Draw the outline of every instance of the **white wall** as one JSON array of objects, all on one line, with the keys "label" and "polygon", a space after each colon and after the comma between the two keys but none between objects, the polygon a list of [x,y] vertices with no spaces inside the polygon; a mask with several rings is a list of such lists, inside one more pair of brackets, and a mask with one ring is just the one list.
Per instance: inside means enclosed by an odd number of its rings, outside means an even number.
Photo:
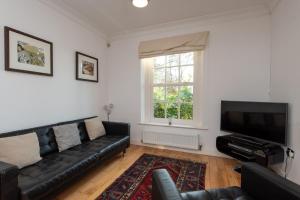
[{"label": "white wall", "polygon": [[[222,99],[227,100],[242,100],[265,101],[269,101],[269,93],[270,47],[270,17],[266,14],[247,17],[238,17],[233,20],[220,20],[223,22],[207,23],[202,21],[178,25],[170,28],[140,32],[125,36],[116,38],[111,44],[108,54],[109,65],[108,76],[108,84],[109,102],[115,104],[115,108],[112,115],[113,120],[130,122],[132,126],[131,138],[133,143],[140,143],[141,137],[141,133],[144,128],[138,124],[140,122],[141,102],[140,82],[141,76],[140,63],[137,55],[138,51],[138,46],[140,41],[177,35],[201,31],[210,31],[209,47],[206,51],[205,82],[205,110],[203,110],[205,118],[205,126],[208,130],[196,131],[200,136],[200,140],[203,145],[203,149],[200,153],[215,155],[220,155],[215,148],[215,141],[217,136],[221,134],[219,128],[220,102]],[[196,132],[193,130],[166,128],[145,127],[148,129],[159,129],[164,131],[191,132]]]},{"label": "white wall", "polygon": [[300,148],[300,93],[299,89],[300,83],[300,66],[299,51],[300,41],[299,37],[300,33],[300,0],[282,0],[272,14],[272,43],[271,86],[271,101],[288,102],[290,106],[290,116],[289,146],[296,151],[296,156],[289,170],[289,178],[294,181],[300,184],[300,154],[299,156]]},{"label": "white wall", "polygon": [[[104,76],[106,63],[106,46],[105,41],[92,32],[48,7],[36,0],[28,0],[24,1],[16,0],[0,0],[0,88],[0,132],[14,130],[47,124],[101,114],[102,105],[107,102],[106,81]],[[4,26],[8,26],[45,39],[53,42],[54,48],[54,77],[48,77],[11,72],[4,71],[4,51],[3,46],[4,30]],[[100,67],[99,74],[100,84],[78,81],[75,80],[75,51],[77,50],[99,58]]]}]

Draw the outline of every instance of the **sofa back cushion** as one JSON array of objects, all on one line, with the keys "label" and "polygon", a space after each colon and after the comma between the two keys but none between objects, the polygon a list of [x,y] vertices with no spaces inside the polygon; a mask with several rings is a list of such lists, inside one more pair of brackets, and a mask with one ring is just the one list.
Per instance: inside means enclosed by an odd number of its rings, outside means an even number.
[{"label": "sofa back cushion", "polygon": [[58,152],[58,147],[55,138],[54,131],[52,127],[53,126],[48,126],[50,127],[37,128],[35,131],[37,134],[39,140],[40,148],[40,152],[41,156],[45,156],[51,153]]},{"label": "sofa back cushion", "polygon": [[80,120],[75,120],[56,124],[32,129],[32,130],[36,132],[40,143],[40,153],[42,157],[55,152],[59,152],[58,147],[55,137],[53,127],[56,126],[68,124],[75,123],[77,124],[80,137],[82,143],[89,141],[89,139],[85,125],[84,120],[86,119],[78,119]]},{"label": "sofa back cushion", "polygon": [[49,125],[27,129],[9,132],[0,134],[0,138],[27,134],[32,132],[36,132],[39,141],[40,147],[40,153],[41,157],[43,157],[49,154],[56,152],[58,152],[58,148],[53,129],[54,125],[55,126],[66,124],[76,123],[78,127],[79,132],[81,141],[83,143],[89,141],[89,138],[86,129],[85,125],[84,120],[89,118],[85,118],[83,119],[75,120],[71,121],[63,122],[56,124]]},{"label": "sofa back cushion", "polygon": [[47,125],[49,126],[44,126],[33,128],[21,130],[5,133],[0,134],[0,138],[15,136],[22,135],[34,132],[36,133],[39,141],[40,149],[40,154],[42,157],[47,155],[51,153],[58,152],[58,149],[53,130],[53,128],[51,128],[55,125]]}]

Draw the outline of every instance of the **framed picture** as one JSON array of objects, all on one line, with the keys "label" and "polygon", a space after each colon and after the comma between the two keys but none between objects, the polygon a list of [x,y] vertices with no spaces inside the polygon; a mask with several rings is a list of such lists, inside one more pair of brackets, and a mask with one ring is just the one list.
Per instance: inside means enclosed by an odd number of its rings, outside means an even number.
[{"label": "framed picture", "polygon": [[50,42],[23,32],[13,29],[9,27],[4,27],[5,47],[5,70],[8,71],[20,72],[25,73],[41,75],[49,76],[53,76],[53,44]]},{"label": "framed picture", "polygon": [[76,79],[79,80],[85,81],[98,82],[98,59],[88,55],[78,52],[76,52]]}]

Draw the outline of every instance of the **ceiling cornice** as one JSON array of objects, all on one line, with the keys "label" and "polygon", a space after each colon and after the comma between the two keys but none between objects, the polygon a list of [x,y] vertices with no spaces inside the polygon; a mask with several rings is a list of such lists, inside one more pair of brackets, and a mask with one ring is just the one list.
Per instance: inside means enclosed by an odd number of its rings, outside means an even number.
[{"label": "ceiling cornice", "polygon": [[181,27],[193,26],[194,25],[201,26],[224,22],[244,18],[257,16],[266,14],[270,14],[272,10],[276,7],[281,0],[277,0],[267,6],[260,5],[244,9],[234,10],[217,14],[209,15],[205,15],[197,17],[165,23],[136,29],[127,30],[113,34],[109,35],[105,34],[99,27],[96,23],[91,22],[88,18],[80,14],[67,5],[62,1],[58,1],[54,2],[47,0],[36,0],[47,6],[92,32],[102,39],[109,42],[120,39],[135,36],[135,37],[147,34],[155,33],[160,32],[164,32]]},{"label": "ceiling cornice", "polygon": [[73,10],[64,3],[62,2],[64,1],[57,1],[54,3],[48,0],[36,0],[56,11],[61,14],[80,25],[89,30],[95,34],[102,39],[104,39],[106,42],[108,39],[108,35],[98,28],[96,24],[91,22],[91,21],[84,16],[75,13],[79,13]]},{"label": "ceiling cornice", "polygon": [[158,33],[169,32],[174,30],[178,30],[178,28],[196,27],[212,25],[214,24],[228,22],[241,19],[256,17],[266,15],[270,15],[269,9],[263,5],[259,5],[261,6],[256,6],[245,9],[241,9],[217,14],[213,15],[206,15],[198,17],[166,23],[161,24],[142,28],[125,31],[115,34],[109,37],[110,42],[117,40],[134,37],[139,37]]}]

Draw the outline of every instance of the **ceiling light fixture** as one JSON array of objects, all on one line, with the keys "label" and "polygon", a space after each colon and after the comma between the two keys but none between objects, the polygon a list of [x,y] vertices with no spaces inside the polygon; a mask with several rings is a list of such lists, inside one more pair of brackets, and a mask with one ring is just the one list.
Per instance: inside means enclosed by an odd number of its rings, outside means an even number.
[{"label": "ceiling light fixture", "polygon": [[135,7],[142,8],[147,6],[149,2],[149,0],[132,0],[132,3]]}]

